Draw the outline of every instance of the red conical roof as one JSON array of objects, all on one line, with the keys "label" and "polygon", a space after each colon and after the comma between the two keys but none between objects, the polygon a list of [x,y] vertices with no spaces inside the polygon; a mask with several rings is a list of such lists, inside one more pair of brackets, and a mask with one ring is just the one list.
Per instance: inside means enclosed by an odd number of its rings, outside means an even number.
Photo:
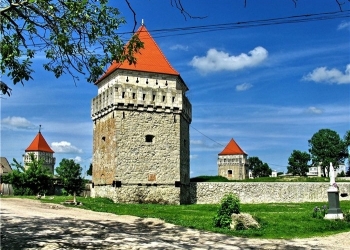
[{"label": "red conical roof", "polygon": [[131,64],[131,66],[127,60],[121,63],[113,62],[111,66],[107,69],[106,73],[97,81],[97,83],[118,69],[131,70],[157,73],[175,75],[180,75],[171,65],[166,58],[163,53],[154,40],[144,25],[142,25],[136,33],[143,44],[145,48],[141,48],[138,53],[135,53],[134,56],[136,59],[136,64]]},{"label": "red conical roof", "polygon": [[217,154],[220,155],[247,155],[233,139],[230,140],[230,141],[221,153]]},{"label": "red conical roof", "polygon": [[54,153],[54,152],[50,147],[42,135],[41,132],[38,132],[38,133],[32,142],[29,146],[25,151],[25,152],[34,151],[38,151],[45,152]]}]

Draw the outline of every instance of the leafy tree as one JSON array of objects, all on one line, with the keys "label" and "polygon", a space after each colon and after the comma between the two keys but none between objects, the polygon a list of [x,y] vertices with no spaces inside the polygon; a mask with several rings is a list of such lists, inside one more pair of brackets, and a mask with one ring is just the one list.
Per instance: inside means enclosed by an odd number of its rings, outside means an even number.
[{"label": "leafy tree", "polygon": [[85,180],[81,177],[82,171],[80,164],[73,162],[75,161],[71,159],[69,160],[64,158],[59,164],[59,165],[56,169],[57,174],[58,174],[63,185],[64,190],[69,194],[74,196],[74,202],[76,202],[76,194],[78,194],[82,191],[84,190],[85,184]]},{"label": "leafy tree", "polygon": [[248,160],[248,166],[250,171],[251,169],[254,178],[257,177],[268,177],[272,172],[271,168],[269,167],[267,163],[263,163],[258,157],[249,157]]},{"label": "leafy tree", "polygon": [[91,162],[90,165],[90,166],[86,173],[87,175],[92,176],[92,170],[93,166]]},{"label": "leafy tree", "polygon": [[[131,64],[137,62],[133,55],[144,45],[135,34],[126,46],[117,33],[119,26],[127,22],[121,17],[118,9],[108,6],[108,0],[84,0],[78,1],[56,0],[9,0],[3,3],[0,10],[1,17],[0,31],[2,35],[0,49],[1,53],[0,68],[0,73],[8,75],[12,79],[14,84],[32,79],[32,59],[43,52],[48,60],[44,65],[44,69],[53,72],[56,77],[60,77],[64,73],[70,74],[74,80],[80,79],[76,73],[81,74],[88,73],[87,80],[94,83],[104,71],[104,67],[114,60],[121,62],[126,60]],[[5,84],[1,86],[1,91],[9,94],[9,87]]]},{"label": "leafy tree", "polygon": [[338,164],[343,162],[345,158],[344,154],[346,146],[344,142],[340,137],[338,133],[332,130],[328,129],[321,129],[316,133],[315,133],[309,141],[309,153],[311,154],[312,164],[316,165],[320,164],[324,176],[328,176],[330,163],[332,163],[335,169],[340,165]]},{"label": "leafy tree", "polygon": [[311,159],[311,157],[307,152],[303,152],[298,150],[293,150],[293,151],[290,157],[289,156],[288,162],[289,166],[286,168],[288,169],[288,173],[290,173],[293,175],[307,176],[306,175],[309,169],[309,167],[308,163]]},{"label": "leafy tree", "polygon": [[52,181],[52,175],[47,168],[43,166],[43,160],[35,158],[34,154],[30,154],[31,161],[26,168],[19,163],[13,158],[14,163],[10,164],[16,168],[12,172],[7,175],[3,177],[3,182],[12,184],[14,191],[14,195],[31,195],[44,194],[48,192],[52,187],[53,182]]}]

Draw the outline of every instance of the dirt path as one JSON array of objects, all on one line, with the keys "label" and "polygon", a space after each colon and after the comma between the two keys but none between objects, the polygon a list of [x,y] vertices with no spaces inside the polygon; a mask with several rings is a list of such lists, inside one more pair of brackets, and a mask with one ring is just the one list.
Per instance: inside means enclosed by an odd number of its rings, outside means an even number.
[{"label": "dirt path", "polygon": [[350,249],[350,232],[324,238],[320,237],[308,239],[282,240],[268,240],[248,239],[198,231],[169,224],[157,219],[144,219],[132,216],[121,216],[105,213],[101,213],[75,208],[69,208],[54,204],[46,204],[33,200],[5,198],[0,200],[1,204],[1,249],[101,249],[221,249],[249,249],[253,250],[262,249],[271,249],[304,250],[308,249],[321,250],[327,249],[338,250]]}]

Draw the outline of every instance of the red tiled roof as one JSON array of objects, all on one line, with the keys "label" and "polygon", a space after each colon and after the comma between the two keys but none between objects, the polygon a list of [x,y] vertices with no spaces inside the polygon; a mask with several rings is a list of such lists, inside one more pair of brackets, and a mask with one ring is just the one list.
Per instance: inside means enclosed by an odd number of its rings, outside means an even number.
[{"label": "red tiled roof", "polygon": [[50,148],[48,144],[42,135],[41,132],[38,132],[38,133],[32,142],[29,146],[25,151],[26,152],[33,151],[37,151],[53,153],[55,152]]},{"label": "red tiled roof", "polygon": [[220,155],[247,155],[233,139],[230,140],[230,141],[221,153],[217,154]]},{"label": "red tiled roof", "polygon": [[111,66],[107,69],[106,73],[95,83],[97,83],[118,69],[131,70],[158,73],[174,75],[180,75],[171,65],[166,58],[163,53],[154,40],[144,25],[142,25],[135,34],[138,34],[139,38],[144,44],[144,48],[141,48],[138,53],[135,53],[134,56],[136,59],[136,64],[131,64],[131,66],[127,60],[122,63],[118,63],[114,61]]}]

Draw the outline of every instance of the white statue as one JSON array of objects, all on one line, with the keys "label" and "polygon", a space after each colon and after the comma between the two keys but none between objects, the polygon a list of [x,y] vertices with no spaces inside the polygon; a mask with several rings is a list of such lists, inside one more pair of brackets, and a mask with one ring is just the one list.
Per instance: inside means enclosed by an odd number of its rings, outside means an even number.
[{"label": "white statue", "polygon": [[331,161],[329,171],[330,183],[331,187],[335,182],[335,176],[334,169]]}]

